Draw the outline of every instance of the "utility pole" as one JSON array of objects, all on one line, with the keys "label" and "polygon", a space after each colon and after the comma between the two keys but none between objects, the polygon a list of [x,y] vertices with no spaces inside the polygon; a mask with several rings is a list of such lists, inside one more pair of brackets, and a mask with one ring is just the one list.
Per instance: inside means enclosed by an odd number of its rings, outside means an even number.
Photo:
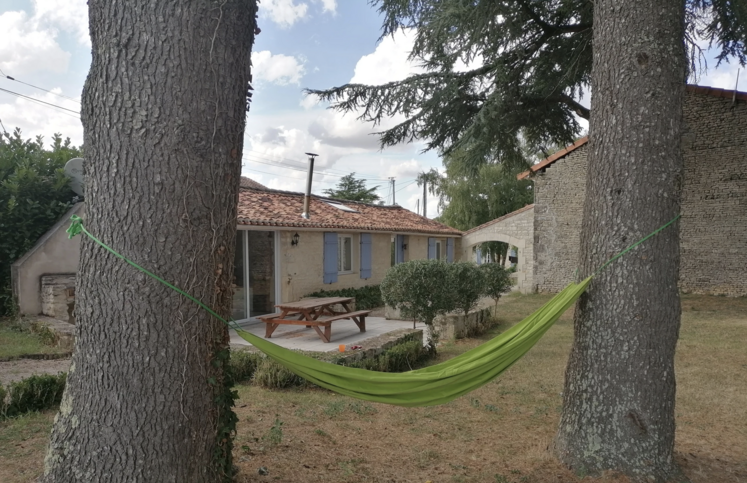
[{"label": "utility pole", "polygon": [[391,181],[392,199],[392,205],[395,205],[396,203],[395,192],[395,179],[394,177],[390,177],[389,180]]},{"label": "utility pole", "polygon": [[416,205],[416,213],[419,214],[420,214],[420,201],[418,198]]},{"label": "utility pole", "polygon": [[310,211],[310,198],[313,173],[314,162],[315,158],[319,154],[309,153],[304,153],[309,156],[309,167],[307,181],[307,185],[306,192],[304,198],[302,218],[309,220],[310,216],[309,209]]}]

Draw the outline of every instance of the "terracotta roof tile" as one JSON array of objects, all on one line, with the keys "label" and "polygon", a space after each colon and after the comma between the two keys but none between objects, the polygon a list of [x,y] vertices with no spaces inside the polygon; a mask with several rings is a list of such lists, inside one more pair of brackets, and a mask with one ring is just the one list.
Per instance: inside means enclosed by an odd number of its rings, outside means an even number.
[{"label": "terracotta roof tile", "polygon": [[[588,135],[576,141],[574,144],[573,144],[555,153],[538,163],[534,165],[528,170],[517,175],[517,179],[522,179],[526,178],[532,174],[543,169],[588,142]],[[724,89],[705,86],[691,85],[686,85],[687,92],[699,95],[706,95],[723,98],[747,101],[747,92],[737,91],[730,89]]]},{"label": "terracotta roof tile", "polygon": [[[268,189],[240,188],[239,192],[238,215],[238,223],[244,225],[328,229],[436,234],[444,236],[461,236],[460,231],[416,214],[399,206],[385,206],[341,200],[334,200],[312,195],[310,202],[310,220],[301,217],[304,194]],[[341,203],[356,211],[352,212],[344,211],[329,204],[325,200]]]},{"label": "terracotta roof tile", "polygon": [[546,167],[567,154],[582,146],[588,142],[588,136],[584,136],[565,148],[558,151],[552,155],[546,158],[542,161],[534,165],[528,170],[517,175],[517,179],[523,179],[536,172]]},{"label": "terracotta roof tile", "polygon": [[261,184],[250,178],[241,175],[240,180],[240,187],[247,188],[263,189],[267,189],[267,187]]},{"label": "terracotta roof tile", "polygon": [[487,227],[494,224],[524,212],[534,207],[534,204],[529,204],[519,209],[495,219],[473,228],[463,233],[466,235]]}]

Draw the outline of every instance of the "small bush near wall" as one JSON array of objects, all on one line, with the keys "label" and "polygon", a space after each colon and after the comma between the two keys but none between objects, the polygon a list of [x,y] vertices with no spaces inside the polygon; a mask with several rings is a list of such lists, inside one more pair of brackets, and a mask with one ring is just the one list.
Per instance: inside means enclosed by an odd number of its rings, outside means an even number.
[{"label": "small bush near wall", "polygon": [[455,308],[462,311],[465,316],[476,307],[485,290],[485,285],[486,281],[483,275],[483,271],[475,264],[470,262],[457,262],[449,265],[449,276],[450,280],[451,294],[454,299],[454,304]]},{"label": "small bush near wall", "polygon": [[[405,339],[374,357],[350,361],[348,357],[337,353],[314,353],[309,356],[331,363],[380,372],[404,372],[415,368],[434,355],[424,347],[421,339]],[[283,389],[295,387],[304,387],[314,385],[294,374],[281,365],[259,352],[237,351],[231,351],[231,364],[236,382],[251,382],[258,386],[270,389]]]},{"label": "small bush near wall", "polygon": [[327,291],[323,290],[305,295],[304,297],[355,297],[355,310],[366,310],[384,306],[379,285],[372,285],[359,288],[353,288]]},{"label": "small bush near wall", "polygon": [[23,380],[9,384],[6,390],[0,387],[0,417],[4,418],[11,417],[27,412],[44,410],[60,404],[66,381],[66,374],[62,373],[56,375],[35,375]]},{"label": "small bush near wall", "polygon": [[496,304],[503,294],[510,292],[511,287],[516,282],[510,278],[510,275],[516,271],[515,266],[508,270],[499,264],[491,263],[480,265],[480,270],[483,274],[484,282],[484,289],[483,294],[488,297],[493,298]]}]

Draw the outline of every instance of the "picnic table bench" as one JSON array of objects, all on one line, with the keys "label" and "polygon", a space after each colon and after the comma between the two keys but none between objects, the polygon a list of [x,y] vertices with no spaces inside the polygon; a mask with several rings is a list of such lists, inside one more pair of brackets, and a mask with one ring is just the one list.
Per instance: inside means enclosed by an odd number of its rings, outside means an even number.
[{"label": "picnic table bench", "polygon": [[[351,311],[349,305],[353,298],[349,297],[326,297],[301,300],[297,302],[285,303],[275,305],[281,312],[256,317],[266,324],[265,338],[270,338],[275,330],[280,325],[302,325],[308,328],[313,328],[325,343],[329,343],[331,338],[331,325],[334,321],[346,319],[351,320],[357,325],[361,332],[365,332],[365,317],[372,311],[368,310]],[[338,312],[332,308],[336,305],[342,306],[343,310]]]}]

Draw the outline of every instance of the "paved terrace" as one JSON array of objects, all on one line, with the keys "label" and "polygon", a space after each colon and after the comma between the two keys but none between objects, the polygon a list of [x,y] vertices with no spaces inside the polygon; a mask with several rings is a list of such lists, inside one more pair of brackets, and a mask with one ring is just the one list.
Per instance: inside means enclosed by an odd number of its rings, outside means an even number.
[{"label": "paved terrace", "polygon": [[[366,332],[360,332],[353,320],[342,320],[332,323],[332,335],[330,343],[324,343],[313,328],[307,328],[295,325],[280,325],[268,340],[282,347],[295,350],[322,352],[338,351],[340,343],[348,346],[359,345],[364,341],[400,329],[413,328],[413,321],[388,320],[383,317],[366,317]],[[265,330],[265,323],[259,322],[247,321],[239,324],[241,328],[259,337],[264,338]],[[234,330],[230,329],[230,344],[247,346],[251,345],[239,336]],[[427,341],[427,333],[425,324],[417,322],[415,328],[424,330],[424,342]]]}]

